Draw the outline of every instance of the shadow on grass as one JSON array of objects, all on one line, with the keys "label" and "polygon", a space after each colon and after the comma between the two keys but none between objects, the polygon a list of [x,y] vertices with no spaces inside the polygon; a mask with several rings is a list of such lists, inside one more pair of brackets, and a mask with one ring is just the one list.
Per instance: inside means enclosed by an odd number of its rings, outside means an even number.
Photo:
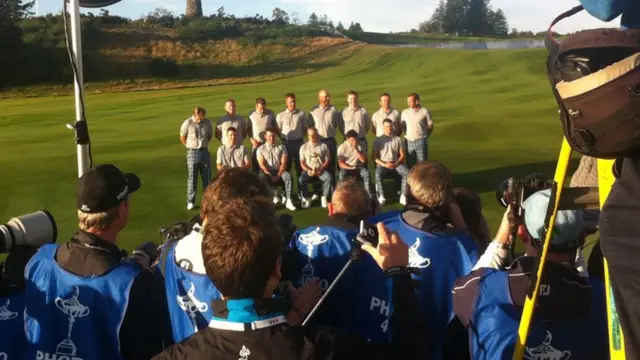
[{"label": "shadow on grass", "polygon": [[[496,190],[501,181],[509,177],[523,178],[527,175],[535,172],[540,173],[550,180],[554,178],[557,161],[548,161],[546,162],[541,162],[508,166],[463,173],[454,174],[454,182],[455,186],[461,186],[469,188],[478,193],[491,192]],[[579,164],[579,158],[571,158],[567,172],[567,177],[571,176]]]}]

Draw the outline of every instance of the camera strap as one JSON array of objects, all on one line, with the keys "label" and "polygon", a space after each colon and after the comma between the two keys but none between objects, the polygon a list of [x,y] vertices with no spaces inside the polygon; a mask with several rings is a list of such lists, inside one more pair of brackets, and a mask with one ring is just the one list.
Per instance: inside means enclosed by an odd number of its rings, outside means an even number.
[{"label": "camera strap", "polygon": [[426,215],[421,225],[421,230],[427,232],[434,232],[443,231],[447,229],[447,222],[446,218],[436,214],[432,209],[423,205],[415,203],[409,203],[404,207],[404,212],[411,211]]}]

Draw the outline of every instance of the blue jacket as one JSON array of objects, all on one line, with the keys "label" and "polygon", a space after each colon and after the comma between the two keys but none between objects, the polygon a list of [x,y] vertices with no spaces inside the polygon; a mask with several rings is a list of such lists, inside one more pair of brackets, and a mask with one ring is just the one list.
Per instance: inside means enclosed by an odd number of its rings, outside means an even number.
[{"label": "blue jacket", "polygon": [[[369,254],[363,253],[358,260],[347,270],[310,322],[314,325],[330,325],[351,333],[355,333],[371,341],[389,341],[389,321],[392,312],[391,295],[392,285]],[[349,260],[353,245],[352,241],[359,231],[359,225],[331,217],[326,225],[310,227],[296,231],[290,245],[293,258],[290,273],[286,276],[297,288],[313,277],[319,278],[324,291],[328,288]]]},{"label": "blue jacket", "polygon": [[421,309],[427,317],[427,322],[429,329],[429,337],[432,343],[432,359],[440,359],[442,355],[443,335],[448,323],[453,316],[452,289],[455,282],[458,278],[469,273],[478,260],[477,244],[473,238],[464,231],[452,230],[444,232],[428,233],[407,224],[401,213],[383,221],[390,230],[398,232],[400,236],[409,246],[409,265],[419,269],[419,274],[413,277],[421,282],[418,293]]},{"label": "blue jacket", "polygon": [[121,359],[119,333],[129,299],[129,293],[134,280],[141,270],[139,265],[124,261],[102,276],[86,277],[78,276],[68,272],[60,267],[55,260],[55,254],[59,245],[49,244],[41,247],[37,253],[32,257],[25,270],[25,314],[24,318],[27,344],[22,358],[26,360],[55,358],[84,359]]},{"label": "blue jacket", "polygon": [[25,344],[24,321],[24,291],[15,290],[5,297],[0,297],[0,335],[0,359],[4,360],[19,359],[24,349]]}]

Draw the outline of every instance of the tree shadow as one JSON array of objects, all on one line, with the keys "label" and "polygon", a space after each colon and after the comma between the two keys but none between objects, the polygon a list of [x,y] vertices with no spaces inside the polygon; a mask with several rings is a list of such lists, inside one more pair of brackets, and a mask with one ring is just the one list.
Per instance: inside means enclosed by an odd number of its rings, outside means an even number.
[{"label": "tree shadow", "polygon": [[[548,179],[553,179],[557,163],[556,161],[549,161],[545,162],[541,162],[507,166],[497,168],[454,174],[453,179],[455,186],[467,187],[478,193],[495,191],[500,183],[505,179],[509,177],[523,178],[532,173],[540,173]],[[567,169],[567,178],[569,178],[577,168],[580,160],[579,158],[572,158]]]}]

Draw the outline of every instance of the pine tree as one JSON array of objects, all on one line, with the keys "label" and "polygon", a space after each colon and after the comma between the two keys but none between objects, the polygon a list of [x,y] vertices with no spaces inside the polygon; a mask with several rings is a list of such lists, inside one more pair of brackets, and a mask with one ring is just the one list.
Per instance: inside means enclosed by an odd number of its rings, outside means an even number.
[{"label": "pine tree", "polygon": [[446,5],[444,0],[440,0],[438,5],[431,17],[429,21],[425,23],[421,23],[419,27],[419,31],[433,33],[444,33],[444,24],[446,12]]},{"label": "pine tree", "polygon": [[315,12],[314,13],[313,11],[308,20],[308,25],[318,25],[318,21],[319,21],[318,17]]},{"label": "pine tree", "polygon": [[492,25],[489,21],[489,4],[488,0],[470,0],[468,9],[466,15],[466,28],[469,35],[481,36],[490,34],[492,31]]},{"label": "pine tree", "polygon": [[443,25],[443,29],[445,33],[459,35],[463,35],[467,33],[466,20],[466,16],[469,5],[469,0],[447,0]]},{"label": "pine tree", "polygon": [[336,25],[336,30],[340,32],[344,32],[345,30],[344,26],[341,21],[339,21],[337,27]]},{"label": "pine tree", "polygon": [[498,9],[495,14],[493,25],[494,34],[500,36],[507,36],[509,33],[509,28],[508,23],[506,17],[504,13],[501,9]]}]

